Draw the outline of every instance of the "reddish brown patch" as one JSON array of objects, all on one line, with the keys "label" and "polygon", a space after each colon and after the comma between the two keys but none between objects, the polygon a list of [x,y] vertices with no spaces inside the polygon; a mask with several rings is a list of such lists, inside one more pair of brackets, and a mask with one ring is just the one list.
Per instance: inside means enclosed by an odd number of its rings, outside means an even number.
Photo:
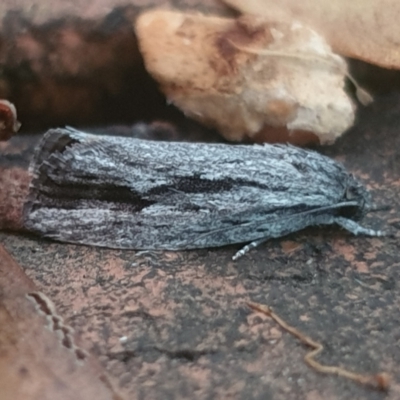
[{"label": "reddish brown patch", "polygon": [[[233,21],[228,29],[216,37],[215,41],[215,45],[220,57],[226,61],[233,70],[235,70],[237,53],[241,51],[236,46],[258,47],[260,42],[265,46],[273,41],[273,37],[265,22],[261,23],[254,16],[246,16]],[[247,52],[246,58],[256,57],[257,56]]]},{"label": "reddish brown patch", "polygon": [[279,99],[269,100],[265,111],[266,115],[272,116],[276,119],[277,125],[285,125],[296,117],[298,109],[298,105],[293,103],[289,103],[288,101],[284,101]]},{"label": "reddish brown patch", "polygon": [[0,141],[8,140],[12,136],[19,130],[20,124],[17,120],[16,112],[14,106],[6,100],[0,100]]},{"label": "reddish brown patch", "polygon": [[296,145],[303,146],[313,144],[318,144],[319,140],[317,136],[313,133],[308,131],[298,130],[288,130],[285,126],[281,126],[275,127],[266,125],[255,135],[251,138],[253,142],[260,143],[290,143]]},{"label": "reddish brown patch", "polygon": [[30,181],[29,172],[21,168],[10,168],[8,169],[0,169],[0,229],[7,229],[14,230],[23,229],[23,206],[26,200]]},{"label": "reddish brown patch", "polygon": [[289,254],[301,248],[302,246],[302,245],[294,241],[287,240],[281,242],[281,246],[284,253]]}]

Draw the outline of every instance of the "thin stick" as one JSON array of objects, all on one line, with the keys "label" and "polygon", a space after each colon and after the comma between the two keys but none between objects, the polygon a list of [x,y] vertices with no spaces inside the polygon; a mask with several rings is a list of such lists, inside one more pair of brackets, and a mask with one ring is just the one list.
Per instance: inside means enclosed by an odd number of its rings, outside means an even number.
[{"label": "thin stick", "polygon": [[375,375],[366,375],[358,374],[337,366],[330,366],[322,365],[313,358],[323,351],[323,345],[315,341],[293,327],[289,325],[273,312],[271,308],[265,305],[250,302],[246,304],[253,310],[260,312],[270,317],[278,323],[281,327],[300,340],[304,344],[312,349],[304,358],[305,362],[312,368],[321,373],[326,374],[332,374],[344,377],[352,380],[360,384],[365,385],[377,390],[386,391],[389,389],[390,381],[390,376],[385,373],[379,373]]}]

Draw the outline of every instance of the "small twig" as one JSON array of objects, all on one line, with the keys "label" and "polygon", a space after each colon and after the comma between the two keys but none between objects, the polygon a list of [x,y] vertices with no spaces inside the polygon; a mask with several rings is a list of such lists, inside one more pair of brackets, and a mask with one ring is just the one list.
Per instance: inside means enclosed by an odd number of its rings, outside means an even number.
[{"label": "small twig", "polygon": [[304,358],[305,362],[312,368],[321,373],[338,375],[352,380],[360,384],[365,385],[377,390],[386,391],[389,389],[390,381],[390,376],[386,373],[379,373],[375,375],[365,375],[354,373],[338,366],[329,366],[323,365],[314,359],[318,354],[322,352],[323,348],[323,345],[313,340],[295,328],[289,325],[276,314],[268,306],[256,303],[247,303],[252,310],[260,312],[270,317],[278,323],[281,327],[300,340],[304,344],[312,349]]}]

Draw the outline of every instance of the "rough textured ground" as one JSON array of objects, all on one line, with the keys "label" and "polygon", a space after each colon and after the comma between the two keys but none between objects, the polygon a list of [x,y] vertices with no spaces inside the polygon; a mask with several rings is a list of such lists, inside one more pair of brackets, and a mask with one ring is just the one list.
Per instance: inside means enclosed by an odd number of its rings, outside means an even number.
[{"label": "rough textured ground", "polygon": [[[52,299],[68,324],[80,331],[88,346],[100,359],[127,398],[151,399],[222,399],[400,399],[400,330],[399,237],[372,238],[354,237],[337,228],[308,230],[280,240],[271,241],[236,262],[230,260],[237,247],[183,252],[148,252],[118,251],[55,243],[21,235],[1,233],[0,240],[44,293]],[[400,226],[400,112],[399,95],[378,100],[360,113],[358,125],[331,148],[321,151],[341,161],[369,186],[377,203],[388,208],[370,214],[364,224],[376,228],[390,228],[396,235]],[[307,350],[296,339],[284,332],[269,318],[251,312],[245,305],[250,300],[270,305],[288,322],[324,344],[325,349],[320,358],[326,364],[339,364],[355,371],[370,373],[385,371],[393,376],[394,381],[388,394],[371,391],[341,378],[319,375],[302,362]],[[3,165],[21,163],[17,156],[8,154],[2,157]]]}]

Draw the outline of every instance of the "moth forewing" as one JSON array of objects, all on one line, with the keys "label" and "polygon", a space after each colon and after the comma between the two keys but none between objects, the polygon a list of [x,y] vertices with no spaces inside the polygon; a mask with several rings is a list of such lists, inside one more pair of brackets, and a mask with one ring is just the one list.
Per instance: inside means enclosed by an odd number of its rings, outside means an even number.
[{"label": "moth forewing", "polygon": [[262,242],[270,238],[277,238],[313,225],[338,224],[355,234],[377,235],[381,233],[361,227],[354,221],[364,214],[370,203],[369,195],[365,188],[337,162],[315,152],[284,145],[239,145],[165,142],[149,141],[122,137],[96,136],[71,129],[55,129],[46,133],[38,147],[30,168],[34,176],[24,214],[26,227],[42,236],[62,241],[115,248],[144,249],[166,249],[175,250],[222,246],[235,243]]}]

